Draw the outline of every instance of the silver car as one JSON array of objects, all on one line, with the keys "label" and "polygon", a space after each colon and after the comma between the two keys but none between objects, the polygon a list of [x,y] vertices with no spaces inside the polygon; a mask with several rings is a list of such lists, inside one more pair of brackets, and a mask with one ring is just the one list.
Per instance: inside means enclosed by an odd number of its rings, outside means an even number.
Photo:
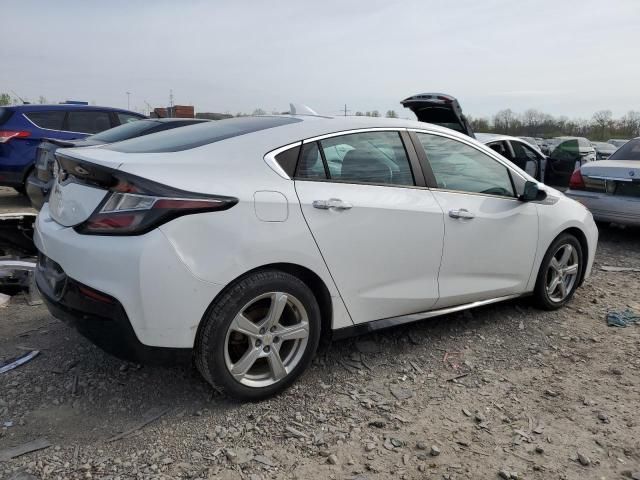
[{"label": "silver car", "polygon": [[636,226],[640,226],[640,136],[628,142],[611,155],[609,159],[585,164],[573,173],[566,195],[583,204],[591,211],[596,221]]}]

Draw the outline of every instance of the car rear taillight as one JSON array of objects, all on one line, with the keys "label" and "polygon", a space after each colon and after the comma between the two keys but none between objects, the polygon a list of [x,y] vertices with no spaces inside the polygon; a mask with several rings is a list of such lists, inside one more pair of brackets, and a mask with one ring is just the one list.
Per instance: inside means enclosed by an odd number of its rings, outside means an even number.
[{"label": "car rear taillight", "polygon": [[3,130],[0,130],[0,143],[5,143],[14,138],[25,138],[30,136],[32,132],[26,131]]},{"label": "car rear taillight", "polygon": [[586,188],[583,176],[582,175],[580,169],[576,169],[573,173],[570,179],[569,186],[570,189],[577,190],[582,190]]},{"label": "car rear taillight", "polygon": [[188,198],[175,197],[171,198],[167,197],[115,192],[111,192],[91,216],[83,223],[75,228],[77,232],[83,234],[122,235],[139,235],[147,232],[173,219],[186,215],[227,210],[237,203],[237,199],[228,197]]},{"label": "car rear taillight", "polygon": [[138,235],[146,233],[171,220],[186,215],[227,210],[239,201],[233,197],[209,195],[187,192],[170,187],[120,172],[114,172],[114,179],[117,183],[109,189],[109,193],[88,219],[74,228],[78,233],[100,235]]}]

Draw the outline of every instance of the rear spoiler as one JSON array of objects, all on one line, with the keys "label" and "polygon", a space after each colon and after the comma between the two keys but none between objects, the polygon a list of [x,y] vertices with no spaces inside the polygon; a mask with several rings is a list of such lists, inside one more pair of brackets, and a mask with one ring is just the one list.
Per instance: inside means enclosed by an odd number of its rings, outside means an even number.
[{"label": "rear spoiler", "polygon": [[74,142],[55,138],[43,138],[42,141],[44,142],[48,142],[60,147],[70,147],[74,146]]}]

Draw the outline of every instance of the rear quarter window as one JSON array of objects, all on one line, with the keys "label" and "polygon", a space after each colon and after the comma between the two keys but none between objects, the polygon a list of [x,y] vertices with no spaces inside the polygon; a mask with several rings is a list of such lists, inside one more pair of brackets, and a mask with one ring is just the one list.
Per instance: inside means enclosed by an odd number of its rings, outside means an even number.
[{"label": "rear quarter window", "polygon": [[24,113],[24,116],[38,127],[44,129],[59,130],[63,130],[63,125],[66,111],[60,110],[55,110],[53,111],[38,111]]},{"label": "rear quarter window", "polygon": [[105,148],[111,150],[124,153],[158,153],[182,151],[195,148],[227,139],[258,131],[290,124],[301,122],[301,119],[286,117],[249,117],[235,118],[194,125],[184,129],[172,129],[149,136],[140,137],[117,143]]}]

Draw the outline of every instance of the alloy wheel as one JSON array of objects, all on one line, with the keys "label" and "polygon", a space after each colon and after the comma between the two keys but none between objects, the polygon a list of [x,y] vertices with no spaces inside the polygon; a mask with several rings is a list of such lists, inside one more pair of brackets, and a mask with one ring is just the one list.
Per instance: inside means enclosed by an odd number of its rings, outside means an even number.
[{"label": "alloy wheel", "polygon": [[571,293],[577,281],[579,269],[579,256],[577,250],[570,244],[566,243],[561,245],[556,251],[552,257],[547,271],[545,288],[548,296],[552,302],[559,303],[565,300]]},{"label": "alloy wheel", "polygon": [[297,366],[304,354],[309,337],[309,317],[301,301],[289,293],[279,292],[270,292],[258,296],[247,303],[236,315],[228,328],[224,345],[225,364],[232,377],[241,384],[251,387],[264,387],[272,385],[282,380]]}]

